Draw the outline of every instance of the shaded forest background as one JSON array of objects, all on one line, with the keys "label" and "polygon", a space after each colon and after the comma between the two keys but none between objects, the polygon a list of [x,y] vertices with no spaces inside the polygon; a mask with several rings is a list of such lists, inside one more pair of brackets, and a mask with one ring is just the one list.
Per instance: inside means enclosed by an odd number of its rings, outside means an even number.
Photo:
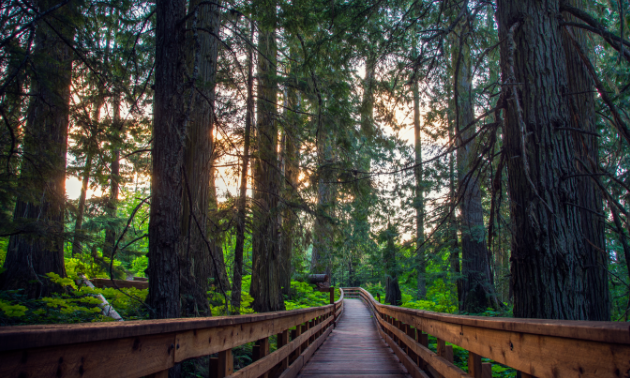
[{"label": "shaded forest background", "polygon": [[[273,311],[325,304],[327,297],[306,284],[309,273],[328,273],[334,286],[363,286],[390,304],[439,312],[543,318],[627,321],[630,309],[629,178],[630,43],[627,37],[630,10],[627,1],[546,1],[268,0],[244,1],[10,0],[0,5],[0,263],[0,323],[5,324],[105,320],[89,290],[76,285],[84,277],[149,277],[149,290],[99,290],[126,319],[187,317]],[[81,183],[78,198],[68,198],[68,178]]]}]

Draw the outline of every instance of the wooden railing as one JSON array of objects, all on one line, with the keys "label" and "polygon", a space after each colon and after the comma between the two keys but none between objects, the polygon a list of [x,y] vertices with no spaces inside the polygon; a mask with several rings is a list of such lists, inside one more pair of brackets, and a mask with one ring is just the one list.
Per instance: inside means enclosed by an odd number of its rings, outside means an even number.
[{"label": "wooden railing", "polygon": [[[320,307],[251,315],[138,321],[65,325],[18,326],[0,328],[0,377],[144,377],[167,377],[169,368],[188,359],[216,354],[210,361],[210,373],[216,377],[295,377],[330,332],[343,309],[343,289],[340,298],[332,304]],[[251,342],[257,342],[255,352],[257,360],[243,369],[233,372],[232,348]],[[269,354],[269,336],[277,335],[278,350]],[[335,296],[331,289],[331,300]]]},{"label": "wooden railing", "polygon": [[[372,311],[380,333],[413,377],[462,377],[491,378],[491,363],[482,363],[482,356],[518,370],[522,378],[531,377],[630,377],[630,323],[579,321],[565,321],[534,319],[494,318],[474,316],[460,316],[423,311],[385,305],[376,302],[370,293],[361,288],[343,288],[347,297],[360,297]],[[453,349],[449,342],[469,351],[468,374],[453,364]],[[428,348],[428,334],[437,338],[437,354]]]}]

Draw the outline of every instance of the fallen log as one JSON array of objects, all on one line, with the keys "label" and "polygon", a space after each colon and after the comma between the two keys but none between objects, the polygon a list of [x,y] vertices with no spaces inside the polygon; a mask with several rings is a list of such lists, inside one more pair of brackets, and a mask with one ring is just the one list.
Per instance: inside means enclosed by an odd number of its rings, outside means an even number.
[{"label": "fallen log", "polygon": [[[105,298],[102,294],[94,294],[93,296],[99,299],[102,302],[97,306],[101,309],[101,313],[106,316],[110,317],[118,321],[124,321],[124,320],[111,305]],[[84,285],[92,289],[96,288],[95,287],[92,282],[91,282],[83,275],[79,275],[80,279],[79,282]]]}]

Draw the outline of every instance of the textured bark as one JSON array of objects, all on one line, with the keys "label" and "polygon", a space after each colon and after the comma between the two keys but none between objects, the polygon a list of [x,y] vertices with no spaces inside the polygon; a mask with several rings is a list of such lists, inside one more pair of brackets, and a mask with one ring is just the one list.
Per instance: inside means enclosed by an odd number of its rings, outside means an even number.
[{"label": "textured bark", "polygon": [[574,138],[568,133],[557,128],[572,127],[571,113],[566,94],[570,92],[567,82],[566,58],[558,18],[558,0],[542,1],[527,0],[518,2],[499,0],[497,14],[500,40],[504,41],[501,51],[501,66],[507,99],[504,145],[508,172],[508,188],[511,200],[512,242],[512,281],[514,296],[514,313],[515,317],[566,319],[590,319],[594,312],[590,286],[594,286],[602,298],[608,295],[597,282],[591,282],[592,256],[587,256],[588,252],[581,210],[575,205],[580,203],[580,183],[575,176],[578,172],[576,166],[577,149]]},{"label": "textured bark", "polygon": [[402,297],[400,288],[399,283],[397,278],[387,277],[386,286],[386,300],[385,298],[386,303],[391,305],[398,306],[402,305]]},{"label": "textured bark", "polygon": [[151,309],[150,318],[157,319],[180,317],[180,307],[179,256],[182,238],[183,157],[186,126],[186,102],[190,100],[191,85],[185,76],[186,68],[185,51],[185,28],[179,24],[186,14],[186,2],[182,0],[158,0],[156,7],[156,47],[153,139],[152,160],[153,161],[149,231],[149,264],[148,268],[149,288],[147,302]]},{"label": "textured bark", "polygon": [[255,311],[260,312],[276,311],[285,309],[281,291],[281,276],[280,249],[278,243],[279,226],[277,222],[279,183],[277,146],[278,142],[277,110],[276,60],[276,7],[274,1],[264,4],[260,4],[257,10],[264,20],[259,26],[258,43],[258,82],[257,121],[257,156],[254,173],[255,184],[254,197],[255,204],[252,257],[253,269],[250,293],[254,299],[252,306]]},{"label": "textured bark", "polygon": [[[71,19],[74,9],[72,4],[66,4],[37,24],[33,55],[30,60],[33,70],[30,81],[32,96],[28,111],[22,152],[29,159],[23,159],[19,179],[19,187],[29,189],[19,192],[13,217],[20,233],[11,236],[4,266],[6,270],[3,274],[0,285],[3,290],[22,289],[29,299],[50,294],[54,287],[42,276],[50,271],[65,277],[63,256],[65,195],[65,175],[71,75],[73,54],[71,49],[52,28],[68,40],[73,40],[75,31]],[[46,10],[60,2],[41,0],[34,3],[40,11]]]},{"label": "textured bark", "polygon": [[[607,270],[608,258],[605,252],[604,225],[604,219],[596,214],[603,214],[603,200],[599,189],[589,176],[576,177],[578,190],[580,194],[577,198],[584,241],[584,252],[587,280],[588,284],[585,293],[588,309],[588,320],[610,320],[610,302],[608,286],[608,275]],[[568,79],[568,92],[572,94],[565,97],[569,103],[570,120],[569,127],[592,133],[596,133],[595,118],[595,100],[594,96],[595,88],[593,82],[576,49],[567,33],[562,32],[562,44],[565,51],[565,57]],[[576,155],[579,160],[575,162],[577,168],[580,173],[588,173],[584,168],[582,162],[591,168],[590,172],[600,172],[597,139],[594,135],[579,132],[563,131],[572,136]],[[575,28],[570,28],[577,41],[584,47],[587,42],[585,30]],[[578,8],[585,3],[581,0],[564,0],[569,4]],[[564,14],[565,20],[572,22],[578,21],[574,17]]]},{"label": "textured bark", "polygon": [[395,241],[398,234],[395,226],[388,224],[388,228],[381,233],[380,238],[385,245],[383,251],[383,259],[386,276],[386,302],[392,305],[398,306],[402,304],[402,297],[399,285],[398,279],[400,271],[398,261],[398,253]]},{"label": "textured bark", "polygon": [[[248,66],[247,89],[247,99],[246,120],[244,138],[243,158],[241,176],[239,201],[238,203],[236,232],[237,231],[234,257],[233,280],[232,284],[231,303],[234,311],[239,312],[240,310],[242,283],[243,265],[243,255],[245,236],[246,207],[248,174],[250,148],[251,130],[253,121],[254,109],[253,84],[253,50],[250,45],[248,49]],[[254,24],[252,20],[250,27],[251,31],[250,38],[252,41],[254,37]]]},{"label": "textured bark", "polygon": [[[284,196],[289,204],[296,203],[299,199],[297,191],[298,187],[300,143],[297,136],[299,117],[295,112],[288,110],[286,113],[285,139],[284,190]],[[295,239],[295,235],[298,219],[295,213],[295,209],[290,206],[285,206],[283,213],[283,217],[281,255],[282,271],[281,284],[283,294],[289,296],[292,272],[292,268],[291,264]],[[299,109],[298,99],[296,91],[293,87],[287,87],[287,108],[292,109]]]},{"label": "textured bark", "polygon": [[182,226],[181,230],[182,246],[180,253],[180,296],[182,316],[189,317],[211,315],[207,297],[208,285],[214,263],[206,242],[208,238],[206,224],[208,217],[210,174],[212,159],[212,148],[211,143],[214,118],[213,110],[215,97],[215,87],[216,65],[218,50],[218,40],[208,32],[218,35],[219,29],[219,13],[218,6],[214,4],[200,4],[201,0],[194,0],[189,3],[188,12],[194,14],[188,23],[189,30],[195,27],[206,30],[193,35],[194,31],[189,33],[187,40],[188,46],[187,53],[188,76],[193,77],[194,71],[198,69],[196,86],[198,92],[194,96],[194,104],[190,111],[190,119],[188,124],[184,154],[184,166],[186,182],[182,200]]},{"label": "textured bark", "polygon": [[426,260],[424,242],[425,242],[424,231],[424,224],[425,212],[424,201],[422,143],[421,136],[419,91],[417,79],[414,79],[412,87],[414,106],[413,125],[414,123],[414,134],[415,162],[416,166],[414,170],[415,179],[416,183],[415,192],[416,197],[414,202],[416,209],[416,246],[417,270],[418,274],[417,279],[417,299],[424,299],[426,296]]},{"label": "textured bark", "polygon": [[459,26],[454,29],[460,38],[453,40],[452,53],[452,62],[454,71],[453,80],[453,104],[455,108],[455,126],[457,151],[458,195],[460,202],[461,219],[459,223],[462,241],[462,274],[461,309],[467,312],[476,313],[485,311],[490,305],[490,296],[493,291],[491,280],[490,263],[486,246],[485,232],[479,178],[479,172],[474,168],[477,160],[477,145],[474,139],[469,141],[477,130],[473,127],[466,127],[474,121],[472,82],[472,74],[470,52],[464,37],[466,30]]}]

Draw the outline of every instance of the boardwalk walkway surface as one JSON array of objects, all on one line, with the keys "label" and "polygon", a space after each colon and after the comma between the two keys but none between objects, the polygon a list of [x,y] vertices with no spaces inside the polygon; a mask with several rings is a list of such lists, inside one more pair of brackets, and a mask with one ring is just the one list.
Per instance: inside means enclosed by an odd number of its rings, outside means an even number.
[{"label": "boardwalk walkway surface", "polygon": [[344,311],[339,320],[336,327],[300,373],[299,378],[357,378],[361,377],[408,378],[409,376],[392,351],[380,337],[371,314],[363,302],[358,299],[344,299]]}]

